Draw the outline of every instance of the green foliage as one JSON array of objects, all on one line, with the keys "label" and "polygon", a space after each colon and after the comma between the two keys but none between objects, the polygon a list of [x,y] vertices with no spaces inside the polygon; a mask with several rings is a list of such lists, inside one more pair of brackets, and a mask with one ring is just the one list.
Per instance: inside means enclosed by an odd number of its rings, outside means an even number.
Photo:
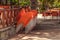
[{"label": "green foliage", "polygon": [[39,7],[40,7],[40,11],[43,10],[49,9],[52,8],[60,8],[60,0],[39,0],[40,4],[41,3]]},{"label": "green foliage", "polygon": [[30,5],[30,0],[12,0],[13,5],[17,5],[19,1],[19,3],[20,6]]},{"label": "green foliage", "polygon": [[57,0],[55,0],[53,6],[55,7],[59,7],[60,9],[60,0],[55,1]]},{"label": "green foliage", "polygon": [[42,3],[42,5],[46,5],[46,3],[48,7],[60,7],[60,0],[40,0]]},{"label": "green foliage", "polygon": [[30,0],[21,0],[20,2],[20,6],[25,6],[30,5]]}]

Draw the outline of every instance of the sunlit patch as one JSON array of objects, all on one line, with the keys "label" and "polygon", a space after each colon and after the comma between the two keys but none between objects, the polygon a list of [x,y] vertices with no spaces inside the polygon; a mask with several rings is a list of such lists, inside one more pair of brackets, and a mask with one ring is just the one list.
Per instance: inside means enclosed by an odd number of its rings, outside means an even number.
[{"label": "sunlit patch", "polygon": [[49,36],[51,35],[48,33],[43,33],[44,35]]},{"label": "sunlit patch", "polygon": [[45,19],[43,18],[48,19],[52,19],[52,16],[43,16],[43,14],[38,14],[37,17],[37,19]]},{"label": "sunlit patch", "polygon": [[40,32],[36,32],[35,34],[42,34]]},{"label": "sunlit patch", "polygon": [[31,36],[33,37],[26,36],[22,38],[22,39],[26,40],[24,39],[28,39],[29,40],[29,39],[36,40],[51,40],[53,39],[43,38],[37,37]]},{"label": "sunlit patch", "polygon": [[37,19],[60,19],[60,16],[51,16],[53,15],[47,16],[43,16],[43,14],[38,14],[37,17]]},{"label": "sunlit patch", "polygon": [[37,19],[43,19],[45,18],[41,15],[43,14],[38,14],[37,17]]}]

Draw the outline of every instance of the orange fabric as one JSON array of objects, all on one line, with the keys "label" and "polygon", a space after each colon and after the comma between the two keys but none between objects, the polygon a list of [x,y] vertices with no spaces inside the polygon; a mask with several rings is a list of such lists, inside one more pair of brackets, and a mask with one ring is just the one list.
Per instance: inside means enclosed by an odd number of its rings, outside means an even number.
[{"label": "orange fabric", "polygon": [[36,15],[37,17],[37,11],[35,10],[28,11],[28,8],[27,11],[24,9],[23,10],[22,9],[18,15],[19,19],[17,23],[17,25],[21,24],[22,23],[25,28],[26,26],[29,22],[32,18],[33,19]]},{"label": "orange fabric", "polygon": [[22,9],[18,14],[16,20],[17,18],[17,22],[20,18],[21,17],[25,15],[25,11],[23,7]]}]

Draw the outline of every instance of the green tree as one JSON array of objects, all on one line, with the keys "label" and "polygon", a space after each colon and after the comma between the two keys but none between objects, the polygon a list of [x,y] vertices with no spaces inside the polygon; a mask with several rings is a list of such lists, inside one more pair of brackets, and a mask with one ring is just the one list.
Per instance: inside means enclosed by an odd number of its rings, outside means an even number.
[{"label": "green tree", "polygon": [[30,0],[22,0],[19,2],[20,6],[25,6],[30,5]]},{"label": "green tree", "polygon": [[46,10],[47,9],[56,8],[60,8],[60,0],[37,0],[40,2],[39,7],[40,11]]},{"label": "green tree", "polygon": [[60,0],[54,0],[53,6],[58,8],[59,7],[60,9]]}]

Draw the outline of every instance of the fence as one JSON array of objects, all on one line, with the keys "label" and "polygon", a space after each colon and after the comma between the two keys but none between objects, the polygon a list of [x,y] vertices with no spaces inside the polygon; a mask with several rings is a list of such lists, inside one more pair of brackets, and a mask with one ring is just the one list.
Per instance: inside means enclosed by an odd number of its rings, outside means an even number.
[{"label": "fence", "polygon": [[0,5],[0,40],[6,40],[13,35],[14,35],[16,34],[15,29],[16,31],[15,27],[16,21],[16,15],[18,14],[19,10],[19,8],[11,8],[10,5],[7,9],[7,7],[1,7]]}]

